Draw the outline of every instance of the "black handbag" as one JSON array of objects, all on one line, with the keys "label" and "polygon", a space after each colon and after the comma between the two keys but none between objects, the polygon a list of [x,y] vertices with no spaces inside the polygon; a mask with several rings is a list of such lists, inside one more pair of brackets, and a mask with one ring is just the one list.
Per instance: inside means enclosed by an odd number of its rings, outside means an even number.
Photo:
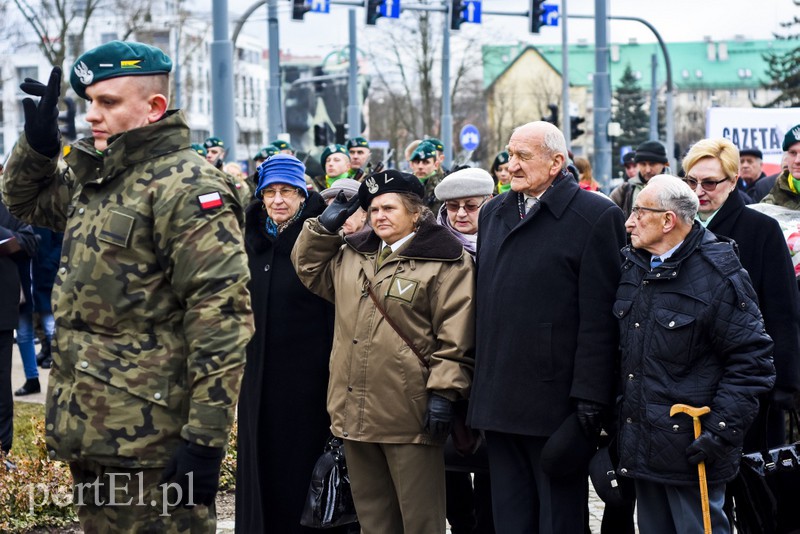
[{"label": "black handbag", "polygon": [[352,496],[345,458],[344,446],[341,439],[331,436],[324,447],[324,451],[316,463],[312,475],[305,506],[301,515],[300,524],[307,527],[323,529],[356,523],[357,519],[354,502]]},{"label": "black handbag", "polygon": [[[741,534],[782,534],[800,531],[800,440],[792,444],[771,449],[767,451],[742,455],[739,473],[735,479],[728,485],[734,500],[734,521],[737,531]],[[790,415],[790,441],[800,421],[796,410],[791,410]]]}]

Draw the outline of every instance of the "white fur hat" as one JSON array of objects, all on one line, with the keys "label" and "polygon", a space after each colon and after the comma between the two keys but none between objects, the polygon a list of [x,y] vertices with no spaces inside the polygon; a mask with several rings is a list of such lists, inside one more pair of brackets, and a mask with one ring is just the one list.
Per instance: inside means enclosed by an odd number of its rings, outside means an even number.
[{"label": "white fur hat", "polygon": [[487,171],[479,168],[465,168],[447,175],[442,180],[434,189],[436,197],[441,201],[470,197],[485,196],[493,194],[495,187],[493,179]]}]

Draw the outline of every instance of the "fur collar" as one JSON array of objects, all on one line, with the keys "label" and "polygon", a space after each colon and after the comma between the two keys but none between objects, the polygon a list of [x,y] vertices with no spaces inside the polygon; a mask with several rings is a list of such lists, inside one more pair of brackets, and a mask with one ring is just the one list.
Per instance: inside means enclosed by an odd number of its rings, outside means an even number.
[{"label": "fur collar", "polygon": [[[432,213],[427,212],[416,231],[415,236],[397,253],[399,257],[407,259],[415,259],[449,261],[455,261],[460,259],[464,252],[462,244],[447,229],[436,223]],[[359,254],[375,254],[382,241],[374,232],[372,227],[346,237],[345,242]]]}]

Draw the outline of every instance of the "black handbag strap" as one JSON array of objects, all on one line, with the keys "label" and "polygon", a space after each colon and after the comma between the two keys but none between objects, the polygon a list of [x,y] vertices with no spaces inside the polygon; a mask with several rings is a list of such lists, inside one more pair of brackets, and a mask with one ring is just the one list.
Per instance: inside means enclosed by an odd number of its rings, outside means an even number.
[{"label": "black handbag strap", "polygon": [[413,352],[425,368],[429,369],[430,366],[421,353],[408,337],[403,333],[392,319],[388,315],[380,303],[372,288],[371,284],[367,284],[367,290],[371,298],[377,309],[386,321]]}]

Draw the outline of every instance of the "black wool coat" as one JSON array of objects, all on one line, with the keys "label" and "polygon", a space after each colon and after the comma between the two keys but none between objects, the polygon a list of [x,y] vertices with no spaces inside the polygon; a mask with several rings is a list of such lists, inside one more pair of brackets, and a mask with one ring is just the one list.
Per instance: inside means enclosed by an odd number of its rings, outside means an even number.
[{"label": "black wool coat", "polygon": [[[800,300],[793,266],[783,234],[776,220],[762,213],[746,207],[744,199],[734,191],[712,219],[706,228],[715,234],[734,240],[738,247],[741,264],[748,271],[763,317],[767,332],[774,342],[773,360],[776,370],[776,387],[791,393],[800,389]],[[752,426],[745,444],[745,451],[764,448],[763,436],[766,424],[763,413]],[[782,418],[777,418],[775,424],[782,425]],[[767,443],[771,446],[778,443]],[[761,411],[767,408],[763,405]]]},{"label": "black wool coat", "polygon": [[550,436],[573,410],[574,399],[585,399],[609,405],[612,401],[615,365],[618,353],[618,332],[612,309],[620,273],[620,250],[625,244],[623,212],[610,200],[596,193],[581,190],[573,180],[561,179],[544,193],[539,203],[520,221],[516,192],[501,194],[483,207],[480,214],[477,256],[476,327],[476,364],[468,416],[473,428],[534,436]]},{"label": "black wool coat", "polygon": [[36,254],[37,246],[37,239],[31,226],[22,222],[10,213],[0,197],[0,242],[13,237],[17,242],[21,249],[10,256],[0,252],[0,331],[9,331],[17,328],[20,308],[20,265],[30,265],[30,257]]},{"label": "black wool coat", "polygon": [[266,214],[260,201],[253,202],[246,210],[245,241],[251,275],[250,289],[256,329],[255,334],[247,348],[247,358],[238,408],[238,453],[236,491],[236,531],[244,533],[279,532],[283,533],[314,532],[300,526],[299,522],[314,464],[322,451],[329,433],[330,420],[326,408],[328,366],[333,334],[333,306],[304,287],[299,280],[290,260],[290,254],[305,220],[319,215],[326,206],[319,193],[311,192],[302,215],[275,239],[268,236],[265,230]]}]

